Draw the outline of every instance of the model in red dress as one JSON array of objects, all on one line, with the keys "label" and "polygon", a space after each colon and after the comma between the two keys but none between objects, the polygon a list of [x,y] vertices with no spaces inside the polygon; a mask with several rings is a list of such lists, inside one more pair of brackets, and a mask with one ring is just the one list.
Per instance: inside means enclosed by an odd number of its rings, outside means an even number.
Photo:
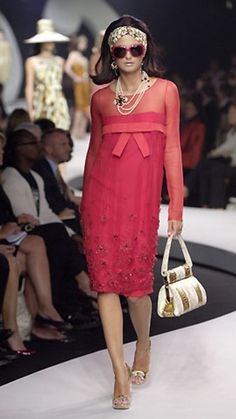
[{"label": "model in red dress", "polygon": [[153,269],[156,251],[158,222],[164,166],[166,171],[170,199],[169,220],[182,220],[182,176],[176,176],[176,172],[181,172],[181,162],[179,144],[179,128],[178,123],[179,105],[177,89],[172,82],[161,79],[156,79],[145,93],[136,109],[129,115],[120,115],[114,103],[115,93],[110,86],[103,89],[94,94],[92,100],[92,113],[93,123],[91,143],[99,142],[97,154],[88,176],[83,201],[84,243],[89,267],[92,289],[101,292],[113,292],[127,296],[139,296],[151,293],[153,289]]},{"label": "model in red dress", "polygon": [[[97,66],[97,75],[92,79],[99,84],[114,82],[93,94],[91,106],[92,126],[91,138],[85,166],[83,197],[81,207],[82,220],[84,231],[84,245],[88,263],[92,289],[98,292],[98,305],[104,333],[115,377],[112,406],[117,409],[128,409],[130,404],[129,376],[133,384],[142,384],[147,376],[150,360],[150,340],[151,300],[149,295],[153,289],[153,270],[155,259],[163,174],[165,168],[170,199],[169,211],[168,234],[180,234],[182,227],[183,189],[182,168],[179,135],[179,98],[176,86],[171,82],[160,78],[154,57],[154,46],[150,33],[144,23],[130,16],[124,16],[110,24],[105,33],[101,50],[101,58]],[[137,335],[137,344],[131,371],[124,362],[123,345],[123,320],[119,294],[127,297],[130,317]]]}]

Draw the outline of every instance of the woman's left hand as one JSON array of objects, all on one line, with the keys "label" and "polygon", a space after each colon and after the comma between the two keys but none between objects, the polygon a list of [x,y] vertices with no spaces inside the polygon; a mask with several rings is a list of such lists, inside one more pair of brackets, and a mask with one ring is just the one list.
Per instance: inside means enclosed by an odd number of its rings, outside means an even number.
[{"label": "woman's left hand", "polygon": [[175,237],[176,236],[180,234],[181,234],[183,225],[182,221],[173,220],[169,220],[168,223],[168,237],[171,236]]}]

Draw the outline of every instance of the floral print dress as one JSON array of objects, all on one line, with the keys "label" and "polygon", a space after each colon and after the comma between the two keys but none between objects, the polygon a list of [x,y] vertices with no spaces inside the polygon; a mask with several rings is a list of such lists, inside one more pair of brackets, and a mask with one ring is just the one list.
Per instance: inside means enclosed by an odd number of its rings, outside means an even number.
[{"label": "floral print dress", "polygon": [[53,121],[57,128],[68,130],[70,126],[70,117],[67,103],[62,90],[62,80],[63,70],[60,57],[53,56],[49,58],[39,58],[35,64],[34,90],[33,101],[34,119],[47,118]]}]

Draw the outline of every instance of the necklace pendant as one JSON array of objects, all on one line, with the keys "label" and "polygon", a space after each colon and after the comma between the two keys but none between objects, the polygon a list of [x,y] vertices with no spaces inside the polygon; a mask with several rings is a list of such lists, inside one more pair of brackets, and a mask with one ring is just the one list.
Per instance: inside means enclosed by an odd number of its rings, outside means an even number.
[{"label": "necklace pendant", "polygon": [[115,105],[118,106],[122,107],[126,102],[127,104],[128,99],[127,97],[122,95],[118,94],[115,99],[114,102]]}]

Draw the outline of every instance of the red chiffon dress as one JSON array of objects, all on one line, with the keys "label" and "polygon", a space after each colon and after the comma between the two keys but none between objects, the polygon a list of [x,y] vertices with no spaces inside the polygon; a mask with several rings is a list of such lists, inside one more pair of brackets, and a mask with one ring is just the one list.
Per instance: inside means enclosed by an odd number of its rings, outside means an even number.
[{"label": "red chiffon dress", "polygon": [[165,169],[170,200],[169,209],[169,220],[182,220],[183,192],[182,166],[179,135],[179,98],[177,88],[172,82],[157,78],[145,93],[138,105],[132,113],[124,116],[119,113],[114,103],[115,93],[109,85],[93,94],[91,107],[92,119],[92,128],[90,144],[86,160],[84,188],[81,210],[81,218],[84,231],[84,246],[88,264],[92,290],[99,292],[108,292],[137,297],[151,293],[153,289],[153,270],[156,252],[163,173]]}]

